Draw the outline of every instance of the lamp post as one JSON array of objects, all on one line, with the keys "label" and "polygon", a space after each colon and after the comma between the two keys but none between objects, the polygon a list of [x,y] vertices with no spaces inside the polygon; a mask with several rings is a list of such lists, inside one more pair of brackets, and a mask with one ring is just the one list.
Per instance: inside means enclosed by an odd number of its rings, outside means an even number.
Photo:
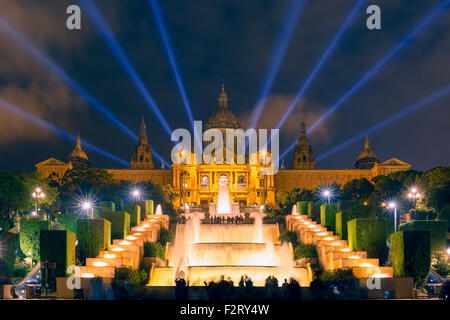
[{"label": "lamp post", "polygon": [[[267,174],[264,174],[263,177],[263,204],[266,205],[267,203]],[[262,151],[263,159],[263,164],[265,167],[266,163],[266,154],[267,154],[265,150]]]},{"label": "lamp post", "polygon": [[394,202],[389,202],[388,204],[388,208],[393,209],[394,211],[394,232],[397,232],[397,204]]},{"label": "lamp post", "polygon": [[[44,198],[45,197],[45,193],[43,192],[42,191],[40,187],[37,187],[32,194],[32,196],[35,200],[35,211],[36,215],[38,215],[39,205],[39,200]],[[46,220],[48,220],[48,216],[46,212]]]},{"label": "lamp post", "polygon": [[329,190],[324,190],[322,194],[324,198],[325,198],[327,199],[327,203],[330,203],[331,195],[331,191]]},{"label": "lamp post", "polygon": [[140,199],[141,197],[141,192],[138,188],[134,188],[131,192],[131,196],[134,200],[135,204],[135,206]]},{"label": "lamp post", "polygon": [[92,218],[93,218],[93,213],[92,215],[94,208],[94,204],[89,200],[85,200],[81,202],[79,206],[80,206],[80,208],[84,213]]},{"label": "lamp post", "polygon": [[184,183],[183,174],[184,176],[184,171],[183,167],[184,163],[184,156],[185,152],[183,148],[180,153],[181,155],[181,165],[180,182],[180,208],[182,208],[184,201],[183,187]]},{"label": "lamp post", "polygon": [[418,191],[416,187],[412,187],[409,192],[408,194],[408,198],[412,200],[410,201],[413,201],[413,206],[415,209],[417,200],[418,199],[422,196],[421,195]]}]

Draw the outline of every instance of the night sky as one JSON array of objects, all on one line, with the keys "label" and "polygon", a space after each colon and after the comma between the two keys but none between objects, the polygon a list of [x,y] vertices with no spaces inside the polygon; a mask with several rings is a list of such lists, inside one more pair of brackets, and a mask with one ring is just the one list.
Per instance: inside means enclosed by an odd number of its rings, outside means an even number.
[{"label": "night sky", "polygon": [[[195,119],[206,121],[215,110],[222,80],[228,94],[230,107],[245,127],[254,106],[278,36],[286,25],[285,14],[293,0],[264,1],[260,0],[167,0],[159,2]],[[133,131],[137,134],[141,114],[146,118],[151,146],[169,162],[172,142],[127,76],[82,7],[82,31],[69,31],[66,27],[66,9],[69,4],[78,4],[76,0],[1,0],[0,16],[35,44]],[[310,135],[309,139],[317,156],[450,83],[450,10],[446,9],[408,44],[373,77]],[[417,25],[443,0],[386,0],[368,2],[358,14],[312,83],[289,120],[281,130],[281,153],[297,137],[302,119],[308,127],[333,104]],[[0,29],[0,98],[73,134],[79,133],[83,139],[129,162],[135,142],[91,106],[75,91],[66,85],[27,53]],[[191,128],[153,15],[147,0],[96,0],[97,5],[147,88],[172,128]],[[307,0],[300,15],[287,50],[270,92],[259,126],[265,128],[274,127],[355,4],[357,0]],[[450,164],[450,94],[436,102],[371,135],[372,148],[381,161],[394,157],[412,164],[413,169],[422,170]],[[74,147],[74,143],[0,108],[0,170],[31,171],[36,163],[52,157],[65,161]],[[365,141],[361,140],[317,163],[318,168],[352,168]],[[368,4],[379,4],[382,12],[382,30],[369,31],[366,27],[366,8]],[[85,148],[93,167],[120,168],[120,164]],[[293,160],[289,154],[286,164]],[[154,159],[157,168],[161,165]]]}]

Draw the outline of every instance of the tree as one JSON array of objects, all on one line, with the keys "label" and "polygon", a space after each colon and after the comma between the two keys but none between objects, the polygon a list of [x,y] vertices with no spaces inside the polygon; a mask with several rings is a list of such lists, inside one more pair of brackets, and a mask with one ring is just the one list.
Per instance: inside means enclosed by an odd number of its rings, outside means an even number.
[{"label": "tree", "polygon": [[[36,172],[29,173],[20,173],[16,175],[27,185],[29,195],[31,195],[35,189],[39,187],[45,195],[45,197],[39,200],[39,206],[43,211],[55,213],[58,207],[54,205],[58,202],[59,193],[57,187],[51,186],[51,179],[46,177],[40,172]],[[34,198],[30,197],[32,204],[34,203]]]},{"label": "tree", "polygon": [[378,192],[382,198],[390,197],[397,197],[401,191],[403,187],[403,186],[399,181],[391,179],[389,176],[378,176],[371,179],[374,183],[374,191]]},{"label": "tree", "polygon": [[314,196],[312,191],[311,190],[303,189],[295,189],[291,191],[290,196],[290,206],[291,206],[297,202],[300,201],[312,201],[314,200]]},{"label": "tree", "polygon": [[340,200],[358,200],[367,199],[372,192],[373,192],[374,188],[373,184],[365,178],[361,179],[354,179],[346,183],[339,194]]},{"label": "tree", "polygon": [[114,178],[112,174],[108,173],[106,169],[97,169],[84,166],[72,169],[67,171],[61,181],[61,189],[63,193],[67,193],[71,194],[75,191],[86,191],[90,190],[95,191],[99,191],[100,189],[108,187],[112,184],[118,182]]},{"label": "tree", "polygon": [[29,208],[31,204],[31,195],[27,186],[25,183],[12,173],[0,171],[0,220],[6,221],[11,225],[14,220],[14,216],[20,211],[25,210]]},{"label": "tree", "polygon": [[396,180],[402,184],[405,188],[418,184],[418,182],[422,173],[418,171],[414,170],[406,170],[404,171],[400,171],[392,173],[388,176],[393,180]]}]

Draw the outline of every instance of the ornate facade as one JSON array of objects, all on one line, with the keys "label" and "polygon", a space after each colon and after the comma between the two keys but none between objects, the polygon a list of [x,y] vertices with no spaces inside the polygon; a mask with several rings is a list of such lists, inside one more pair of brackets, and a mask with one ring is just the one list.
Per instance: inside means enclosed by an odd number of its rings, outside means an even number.
[{"label": "ornate facade", "polygon": [[[342,185],[353,179],[360,178],[370,179],[378,175],[385,175],[398,171],[409,170],[411,165],[395,158],[380,163],[371,148],[367,137],[364,150],[358,157],[355,165],[356,169],[336,169],[329,170],[315,169],[315,161],[312,148],[307,138],[306,125],[301,123],[298,143],[294,150],[294,160],[291,169],[281,169],[274,175],[264,175],[260,173],[270,158],[270,154],[258,153],[251,157],[256,157],[256,161],[246,161],[246,164],[202,164],[196,163],[194,154],[179,154],[179,164],[173,164],[173,169],[154,169],[151,146],[148,140],[146,126],[143,118],[140,124],[138,144],[134,149],[131,158],[130,165],[131,169],[107,169],[116,179],[134,182],[148,181],[165,186],[169,185],[181,196],[173,202],[176,207],[184,203],[193,203],[199,205],[206,206],[217,199],[219,183],[228,185],[230,192],[231,202],[238,203],[242,205],[250,204],[275,203],[275,196],[277,191],[290,191],[297,188],[314,189],[319,185],[337,183]],[[241,125],[229,107],[227,95],[223,85],[218,101],[218,106],[205,125],[205,130],[216,128],[223,132],[227,129],[240,129]],[[73,167],[71,160],[65,163],[54,158],[51,158],[36,165],[37,170],[58,181],[65,172]],[[81,142],[78,138],[76,147],[74,151],[77,159],[81,158],[85,159],[81,147]],[[188,156],[192,161],[186,161]]]}]

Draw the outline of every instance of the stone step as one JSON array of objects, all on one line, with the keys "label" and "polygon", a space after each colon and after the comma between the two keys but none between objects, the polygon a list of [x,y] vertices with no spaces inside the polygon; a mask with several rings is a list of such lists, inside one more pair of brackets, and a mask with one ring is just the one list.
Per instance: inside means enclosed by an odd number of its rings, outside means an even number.
[{"label": "stone step", "polygon": [[348,258],[338,259],[334,260],[334,266],[333,264],[334,269],[339,269],[351,267],[366,267],[379,266],[379,259],[362,259],[358,257],[357,259]]},{"label": "stone step", "polygon": [[92,278],[96,277],[107,278],[114,278],[115,270],[116,269],[112,266],[98,267],[92,266],[76,266],[75,269],[75,275],[76,277],[85,278]]},{"label": "stone step", "polygon": [[117,267],[135,267],[135,264],[132,263],[132,259],[118,258],[86,258],[86,266],[89,267],[104,267],[108,266]]},{"label": "stone step", "polygon": [[374,266],[376,267],[352,267],[353,274],[355,278],[359,278],[380,277],[393,278],[393,268],[391,267],[378,267]]}]

